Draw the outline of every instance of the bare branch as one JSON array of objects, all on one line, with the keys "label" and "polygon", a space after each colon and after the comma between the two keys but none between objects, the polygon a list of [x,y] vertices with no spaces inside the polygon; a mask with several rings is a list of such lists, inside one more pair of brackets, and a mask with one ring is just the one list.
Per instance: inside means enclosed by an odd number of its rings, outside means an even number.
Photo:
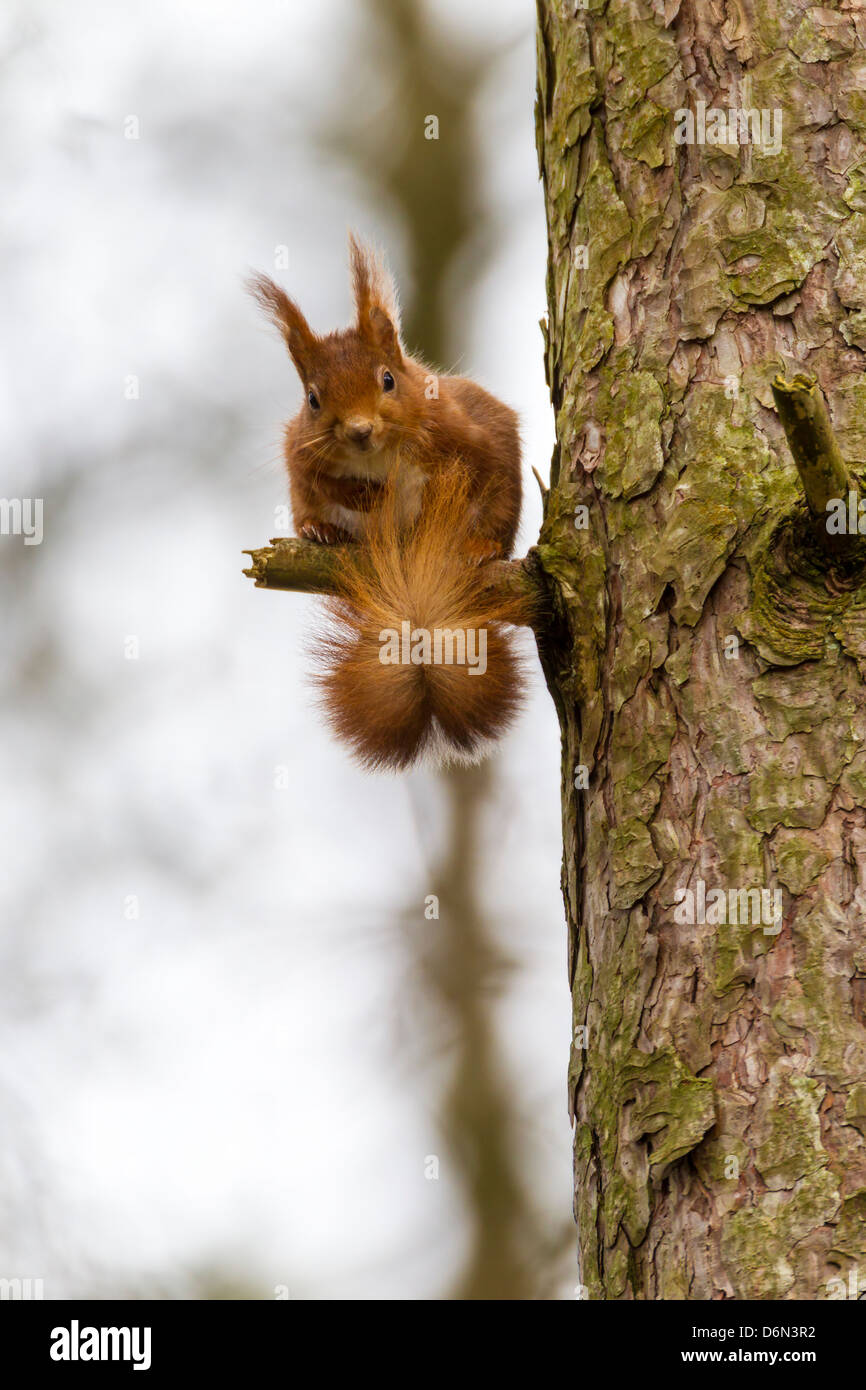
[{"label": "bare branch", "polygon": [[546,503],[546,501],[549,490],[548,486],[544,482],[537,469],[532,465],[532,472],[538,484],[541,493],[542,503]]},{"label": "bare branch", "polygon": [[[242,572],[254,580],[257,587],[281,590],[327,594],[339,594],[338,580],[339,556],[344,547],[324,545],[294,538],[276,538],[267,546],[243,552],[251,557],[253,564]],[[511,561],[493,561],[483,565],[483,572],[491,587],[501,591],[503,598],[525,597],[538,611],[544,590],[531,552],[526,557]]]},{"label": "bare branch", "polygon": [[251,556],[252,566],[242,572],[255,581],[257,587],[317,593],[336,593],[337,560],[341,547],[334,547],[292,538],[274,538],[268,546],[242,552]]}]

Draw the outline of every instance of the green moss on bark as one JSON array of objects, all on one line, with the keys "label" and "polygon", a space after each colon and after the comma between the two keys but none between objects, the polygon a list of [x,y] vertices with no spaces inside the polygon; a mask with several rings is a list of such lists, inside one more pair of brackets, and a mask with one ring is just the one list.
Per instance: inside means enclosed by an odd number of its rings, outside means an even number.
[{"label": "green moss on bark", "polygon": [[[563,727],[563,870],[575,1024],[589,1033],[572,1051],[568,1090],[575,1121],[575,1196],[583,1279],[592,1298],[816,1298],[855,1245],[866,1268],[866,1234],[857,1235],[859,1173],[866,1175],[866,1033],[862,1012],[866,970],[859,864],[866,849],[866,569],[850,555],[829,561],[817,538],[775,409],[771,384],[780,371],[807,368],[822,383],[848,467],[866,463],[862,264],[866,245],[866,104],[851,17],[772,6],[741,12],[717,35],[687,2],[665,16],[643,0],[591,0],[588,9],[540,0],[538,143],[549,227],[547,362],[558,440],[538,556],[552,591],[552,631],[542,657]],[[676,145],[674,112],[697,101],[782,110],[782,147]],[[702,883],[705,889],[766,890],[782,900],[781,920],[768,933],[761,922],[678,920],[676,906]],[[576,761],[590,769],[588,788],[574,788]]]}]

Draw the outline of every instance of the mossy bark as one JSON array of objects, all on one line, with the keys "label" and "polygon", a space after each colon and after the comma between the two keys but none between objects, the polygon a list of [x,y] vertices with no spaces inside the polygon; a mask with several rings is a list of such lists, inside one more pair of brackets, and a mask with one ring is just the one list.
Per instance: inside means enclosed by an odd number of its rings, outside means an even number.
[{"label": "mossy bark", "polygon": [[[773,402],[773,378],[810,372],[825,394],[842,455],[855,478],[866,466],[866,11],[768,3],[715,9],[701,0],[540,2],[537,126],[549,230],[547,369],[558,435],[539,551],[555,615],[541,653],[562,726],[564,871],[575,1029],[569,1084],[575,1124],[575,1188],[583,1283],[590,1299],[825,1299],[866,1280],[866,582],[861,553],[835,557],[820,547]],[[675,143],[676,110],[707,108],[782,111],[781,145]],[[687,921],[681,892],[702,882],[711,890],[781,893],[780,921]]]}]

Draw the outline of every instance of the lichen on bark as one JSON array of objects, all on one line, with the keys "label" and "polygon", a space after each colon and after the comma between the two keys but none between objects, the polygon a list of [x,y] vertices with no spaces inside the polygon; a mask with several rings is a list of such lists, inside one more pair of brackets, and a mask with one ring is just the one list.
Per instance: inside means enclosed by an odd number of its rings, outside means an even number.
[{"label": "lichen on bark", "polygon": [[[861,11],[766,5],[716,12],[698,0],[589,0],[587,7],[539,0],[537,138],[550,238],[545,360],[558,433],[538,557],[549,585],[552,619],[540,651],[563,731],[563,872],[575,1030],[568,1084],[575,1127],[575,1201],[583,1282],[591,1299],[825,1298],[832,1279],[866,1267],[866,872],[866,570],[850,553],[829,560],[816,541],[773,398],[773,379],[805,371],[820,383],[847,466],[866,465],[866,96],[866,18]],[[675,143],[676,111],[706,106],[781,111],[781,146]],[[764,888],[781,899],[779,923],[683,920],[681,895],[705,888]]]}]

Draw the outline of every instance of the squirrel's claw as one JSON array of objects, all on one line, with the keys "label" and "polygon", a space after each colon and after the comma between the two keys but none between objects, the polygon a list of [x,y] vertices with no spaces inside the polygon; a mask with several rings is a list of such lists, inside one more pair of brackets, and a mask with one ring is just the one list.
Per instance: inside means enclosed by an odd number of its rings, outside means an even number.
[{"label": "squirrel's claw", "polygon": [[299,526],[298,531],[299,538],[312,541],[319,544],[329,545],[345,543],[351,540],[349,533],[327,522],[306,522]]},{"label": "squirrel's claw", "polygon": [[464,544],[464,551],[466,562],[477,566],[502,558],[502,547],[498,542],[481,537],[468,537]]}]

